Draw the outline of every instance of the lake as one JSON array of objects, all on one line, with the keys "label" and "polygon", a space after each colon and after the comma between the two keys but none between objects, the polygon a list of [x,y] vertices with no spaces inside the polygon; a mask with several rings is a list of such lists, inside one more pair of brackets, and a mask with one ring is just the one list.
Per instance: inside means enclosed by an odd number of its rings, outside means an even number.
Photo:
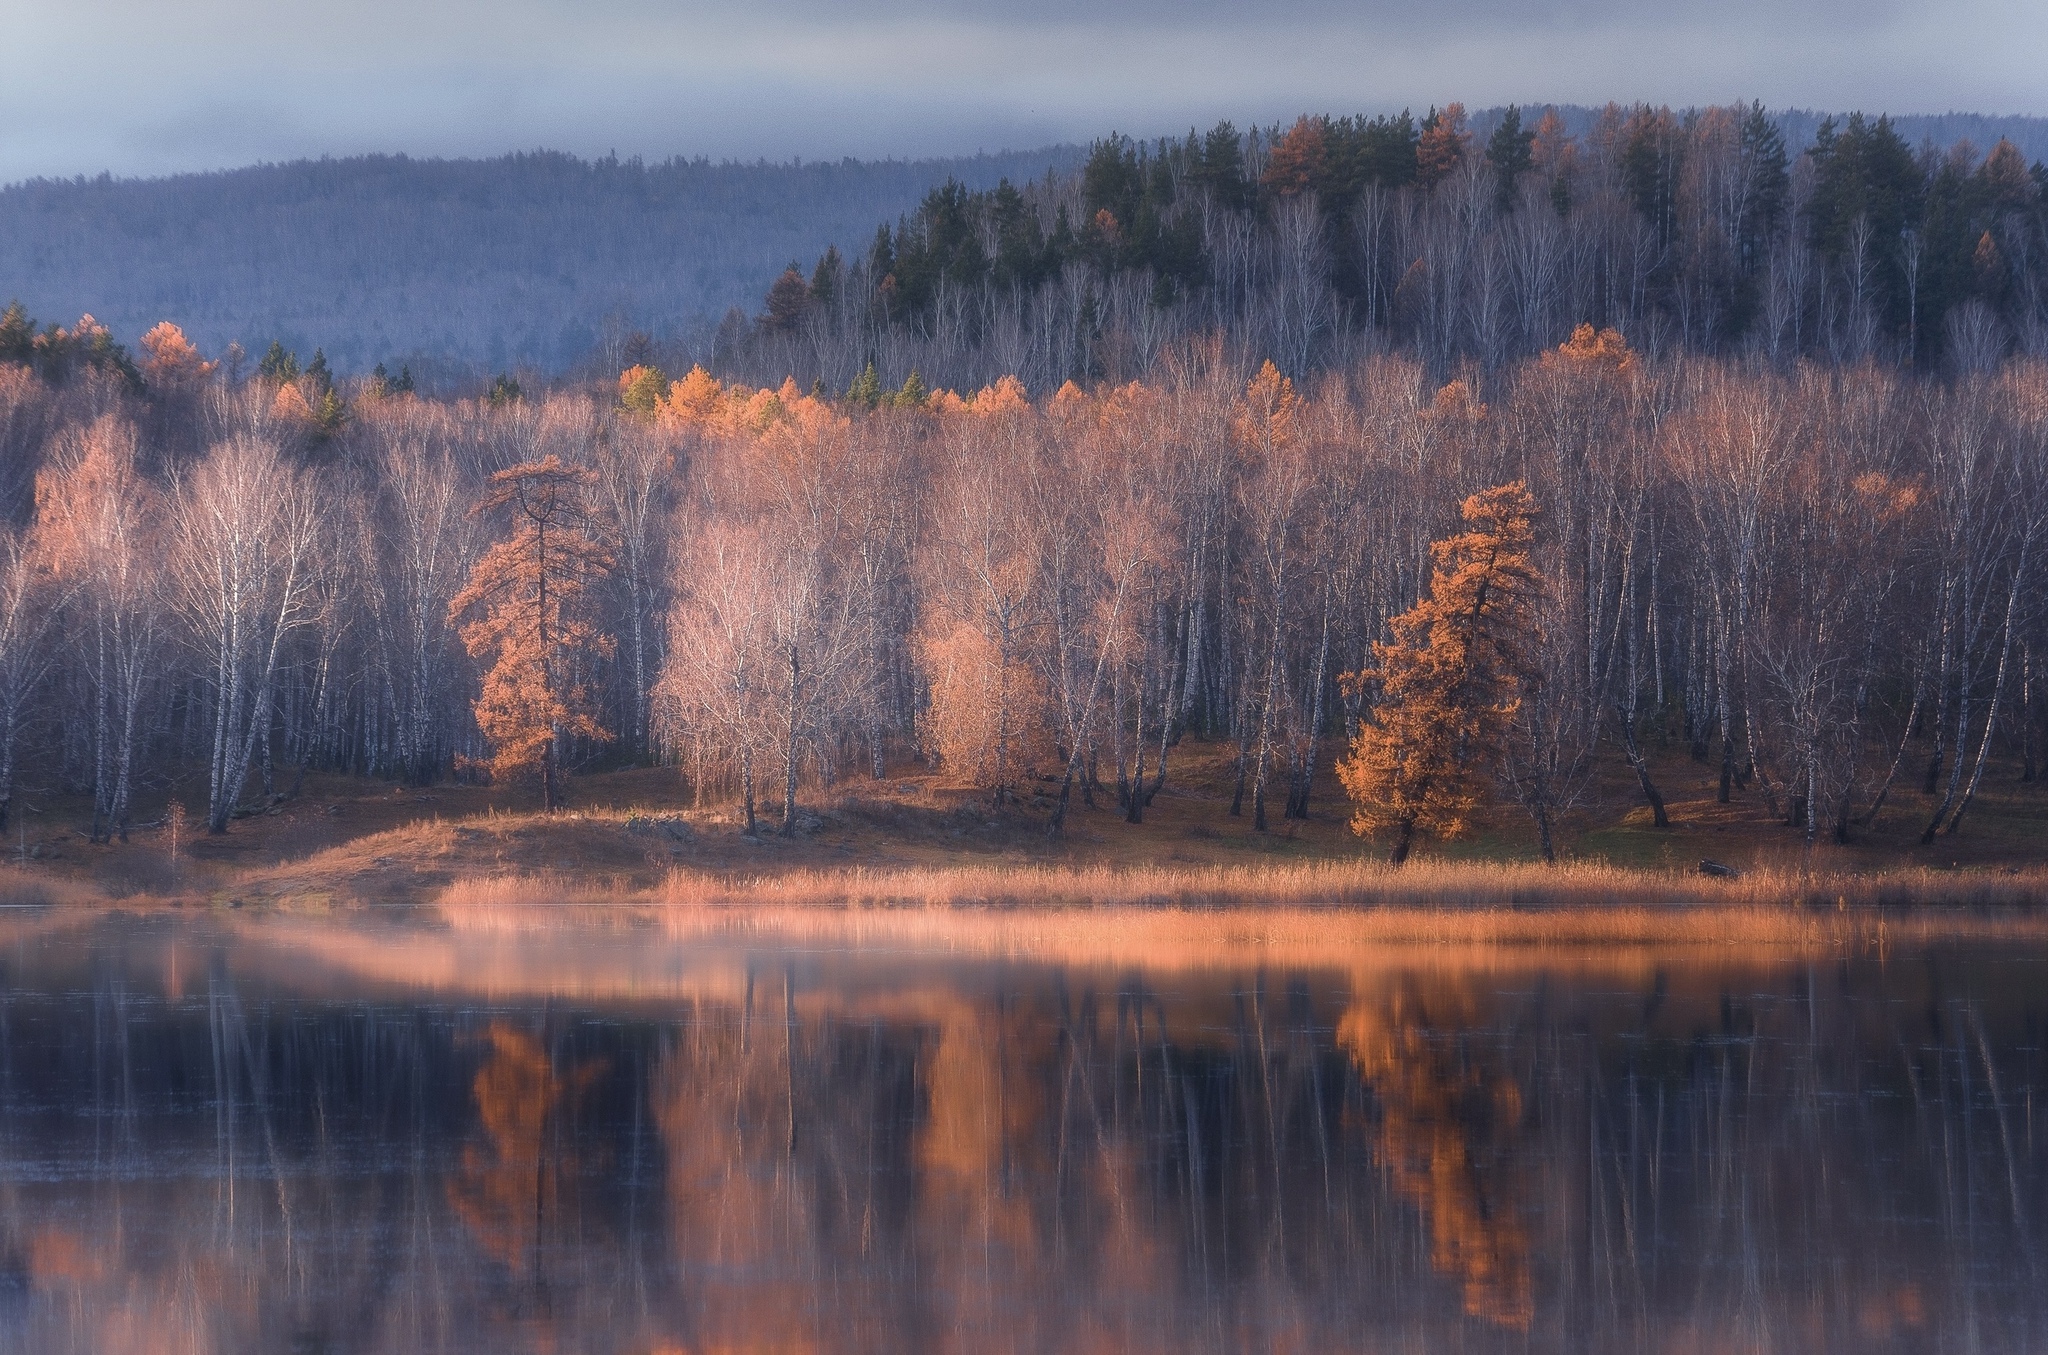
[{"label": "lake", "polygon": [[749,935],[675,937],[657,930],[473,932],[216,916],[41,915],[0,919],[0,1350],[41,1352],[706,1351],[2017,1351],[2048,1346],[2048,1122],[2035,1126],[2048,1007],[2048,948],[2020,944],[1860,952],[1363,948],[1267,966],[1249,948],[1183,949],[1157,964]]}]

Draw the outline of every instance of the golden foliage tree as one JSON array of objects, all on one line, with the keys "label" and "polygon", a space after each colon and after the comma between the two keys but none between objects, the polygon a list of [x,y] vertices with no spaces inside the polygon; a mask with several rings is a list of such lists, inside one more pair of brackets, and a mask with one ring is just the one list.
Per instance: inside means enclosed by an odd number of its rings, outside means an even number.
[{"label": "golden foliage tree", "polygon": [[142,337],[141,343],[147,355],[142,365],[142,372],[149,387],[158,390],[187,390],[202,384],[216,370],[218,363],[206,361],[178,326],[163,320]]},{"label": "golden foliage tree", "polygon": [[1636,360],[1623,335],[1613,328],[1597,330],[1590,323],[1581,323],[1574,330],[1569,340],[1552,350],[1546,350],[1538,356],[1541,369],[1586,373],[1602,370],[1623,375],[1636,370]]},{"label": "golden foliage tree", "polygon": [[1466,127],[1466,111],[1462,103],[1452,102],[1440,110],[1432,109],[1422,125],[1418,139],[1416,178],[1424,187],[1431,186],[1449,177],[1463,161],[1469,149],[1472,138]]},{"label": "golden foliage tree", "polygon": [[1019,382],[1009,377],[966,400],[947,395],[932,402],[940,415],[933,512],[924,552],[926,609],[914,644],[931,683],[931,709],[922,723],[947,773],[990,791],[997,806],[1011,799],[1018,779],[1059,759],[1051,746],[1052,700],[1038,666],[1045,631],[1039,589],[1046,565],[1038,488],[1049,473],[1044,429]]},{"label": "golden foliage tree", "polygon": [[1301,116],[1289,131],[1272,143],[1266,169],[1261,177],[1261,184],[1280,197],[1291,197],[1310,190],[1319,182],[1325,170],[1327,154],[1326,119]]},{"label": "golden foliage tree", "polygon": [[1361,835],[1392,832],[1391,863],[1405,862],[1418,832],[1445,839],[1462,832],[1510,726],[1528,667],[1526,653],[1532,606],[1543,586],[1532,562],[1535,506],[1522,481],[1472,495],[1461,505],[1467,531],[1432,544],[1434,566],[1430,594],[1393,622],[1394,639],[1374,644],[1377,668],[1347,680],[1377,688],[1378,701],[1337,771],[1353,803],[1352,827]]},{"label": "golden foliage tree", "polygon": [[592,473],[551,456],[495,473],[473,513],[480,516],[508,512],[512,533],[489,548],[450,607],[451,620],[472,617],[460,630],[464,645],[474,658],[492,657],[474,708],[477,724],[492,749],[491,772],[495,778],[540,774],[546,809],[562,806],[559,761],[562,742],[572,736],[599,740],[610,736],[595,720],[595,702],[581,668],[591,658],[609,656],[613,641],[597,632],[584,615],[589,587],[611,570],[611,554],[596,536],[586,497]]},{"label": "golden foliage tree", "polygon": [[1240,460],[1246,557],[1256,597],[1246,598],[1245,613],[1249,640],[1263,636],[1264,657],[1253,662],[1255,651],[1248,644],[1245,695],[1257,711],[1255,730],[1248,714],[1239,745],[1237,784],[1230,812],[1239,813],[1250,762],[1255,830],[1267,831],[1266,793],[1273,748],[1289,599],[1301,571],[1301,514],[1313,486],[1313,464],[1294,426],[1301,404],[1291,382],[1268,360],[1251,380],[1233,413],[1233,427]]},{"label": "golden foliage tree", "polygon": [[135,779],[135,757],[145,693],[154,673],[162,597],[154,563],[165,546],[160,536],[163,496],[139,470],[137,429],[115,414],[102,415],[36,476],[36,537],[45,565],[68,599],[66,629],[74,635],[88,689],[93,801],[90,841],[105,842],[114,834],[127,841],[130,793]]},{"label": "golden foliage tree", "polygon": [[687,427],[703,427],[713,422],[725,397],[724,387],[701,366],[693,366],[685,376],[672,384],[656,410],[657,414]]},{"label": "golden foliage tree", "polygon": [[1057,762],[1057,750],[1049,733],[1052,717],[1051,702],[1041,675],[1014,645],[1007,645],[972,622],[961,622],[945,630],[920,636],[915,648],[930,680],[930,708],[924,723],[931,744],[947,774],[993,792],[998,804],[1011,795],[1015,784]]},{"label": "golden foliage tree", "polygon": [[279,385],[270,405],[270,415],[274,421],[296,429],[307,427],[315,423],[319,416],[296,381],[287,381]]}]

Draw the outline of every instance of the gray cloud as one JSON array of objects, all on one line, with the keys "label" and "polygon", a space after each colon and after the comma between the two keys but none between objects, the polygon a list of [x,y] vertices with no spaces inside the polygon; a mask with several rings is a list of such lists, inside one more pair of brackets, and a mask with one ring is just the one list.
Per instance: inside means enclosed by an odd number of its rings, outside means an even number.
[{"label": "gray cloud", "polygon": [[486,154],[543,145],[585,153],[766,157],[945,153],[1086,137],[1112,126],[1148,134],[1226,118],[1267,121],[1305,110],[1377,111],[1444,103],[1764,100],[1775,105],[2048,113],[2048,15],[2031,0],[1964,0],[1940,6],[1896,0],[1738,0],[1678,6],[1659,0],[1574,0],[1546,5],[1487,0],[1284,0],[1249,7],[1240,0],[1044,0],[1027,8],[1000,0],[758,0],[744,6],[658,0],[368,0],[289,8],[243,0],[81,0],[32,6],[17,0],[0,56],[0,182],[35,174],[156,173],[310,155],[386,150],[426,154]]}]

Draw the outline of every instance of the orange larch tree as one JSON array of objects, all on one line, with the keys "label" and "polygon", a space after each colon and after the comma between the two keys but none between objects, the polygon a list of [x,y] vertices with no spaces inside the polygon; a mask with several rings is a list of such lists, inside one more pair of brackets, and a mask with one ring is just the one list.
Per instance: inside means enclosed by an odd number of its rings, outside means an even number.
[{"label": "orange larch tree", "polygon": [[595,629],[584,616],[589,587],[611,570],[611,553],[597,536],[587,497],[593,473],[552,456],[499,471],[472,512],[480,516],[508,512],[512,533],[486,550],[466,586],[450,603],[450,620],[472,617],[460,630],[464,645],[474,658],[492,657],[474,708],[477,725],[492,749],[491,772],[498,779],[539,773],[547,810],[561,808],[560,755],[567,737],[609,738],[595,717],[595,700],[580,670],[588,660],[610,655],[613,641]]},{"label": "orange larch tree", "polygon": [[149,388],[160,392],[190,390],[204,383],[217,369],[219,363],[207,361],[178,326],[163,320],[142,337],[141,343],[147,355],[140,368]]},{"label": "orange larch tree", "polygon": [[1347,682],[1377,689],[1378,700],[1337,771],[1353,803],[1352,828],[1359,834],[1393,833],[1390,862],[1405,862],[1418,832],[1445,839],[1462,832],[1507,734],[1529,666],[1526,653],[1531,607],[1544,586],[1532,563],[1535,506],[1523,482],[1514,482],[1469,497],[1460,510],[1469,530],[1433,544],[1434,566],[1430,594],[1393,622],[1394,639],[1374,644],[1377,669],[1347,676]]},{"label": "orange larch tree", "polygon": [[1302,116],[1288,132],[1274,141],[1269,151],[1267,167],[1261,177],[1261,185],[1280,197],[1291,197],[1316,189],[1326,171],[1328,119]]},{"label": "orange larch tree", "polygon": [[1466,111],[1463,103],[1453,102],[1438,110],[1433,108],[1422,124],[1417,146],[1416,181],[1427,188],[1449,177],[1464,160],[1469,150],[1472,137],[1466,127]]}]

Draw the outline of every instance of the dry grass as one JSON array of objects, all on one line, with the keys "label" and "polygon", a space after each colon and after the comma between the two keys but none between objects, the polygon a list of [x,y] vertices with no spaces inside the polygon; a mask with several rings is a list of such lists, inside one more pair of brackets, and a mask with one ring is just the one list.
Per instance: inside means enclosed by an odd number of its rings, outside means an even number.
[{"label": "dry grass", "polygon": [[15,909],[32,909],[99,902],[102,897],[98,891],[80,882],[29,871],[18,867],[0,867],[0,908]]},{"label": "dry grass", "polygon": [[1329,956],[1350,947],[1386,945],[1530,946],[1751,945],[1806,947],[2048,937],[2048,871],[2008,874],[1917,871],[1868,876],[1759,871],[1731,881],[1588,864],[1559,867],[1428,862],[1397,869],[1363,861],[1196,869],[1006,866],[792,872],[755,878],[674,872],[656,890],[636,891],[547,876],[457,880],[435,902],[441,916],[460,929],[521,931],[570,923],[653,923],[676,935],[744,932],[981,952],[1157,961],[1170,952],[1255,948],[1276,954]]},{"label": "dry grass", "polygon": [[667,906],[1053,909],[1103,907],[1241,908],[1246,907],[1603,910],[1625,905],[1648,908],[1804,905],[1850,907],[1934,905],[2011,908],[2048,903],[2048,870],[1959,872],[1921,869],[1866,873],[1760,870],[1729,879],[1585,863],[1548,866],[1514,863],[1423,861],[1400,867],[1355,859],[1250,865],[1122,867],[1001,863],[880,870],[858,867],[751,875],[673,870],[656,889],[636,894],[571,878],[549,876],[458,880],[438,900],[444,904],[652,903]]},{"label": "dry grass", "polygon": [[[0,900],[67,902],[76,891],[132,908],[172,902],[307,914],[365,910],[390,918],[428,907],[470,926],[547,927],[568,916],[595,922],[610,914],[678,926],[687,914],[844,913],[838,932],[892,913],[1015,915],[1013,929],[1034,925],[1026,914],[1126,913],[1187,915],[1272,913],[1371,914],[1342,924],[1380,936],[1439,942],[1484,937],[1497,944],[1698,934],[1777,936],[1817,914],[1940,906],[1938,930],[1970,926],[1963,912],[2024,910],[2048,903],[2048,799],[2009,776],[1987,787],[1964,835],[1922,848],[1917,837],[1929,809],[1908,789],[1858,843],[1807,851],[1754,793],[1718,805],[1712,769],[1675,756],[1660,762],[1676,824],[1660,831],[1639,822],[1634,778],[1612,767],[1568,836],[1578,861],[1553,870],[1531,861],[1526,823],[1507,806],[1481,819],[1476,834],[1396,871],[1378,863],[1344,825],[1335,786],[1323,786],[1313,821],[1282,821],[1266,834],[1227,814],[1235,745],[1189,743],[1176,750],[1169,785],[1136,826],[1108,805],[1075,805],[1063,840],[1049,843],[1039,808],[990,809],[982,796],[909,768],[881,783],[859,779],[809,797],[802,832],[744,835],[732,804],[694,807],[671,769],[635,769],[576,778],[572,811],[544,816],[518,788],[392,789],[339,777],[309,777],[302,797],[185,846],[173,877],[160,829],[115,846],[83,843],[84,802],[37,815],[42,835],[16,844],[30,864],[14,883],[0,876]],[[1704,856],[1743,868],[1741,879],[1702,878],[1689,869]]]}]

